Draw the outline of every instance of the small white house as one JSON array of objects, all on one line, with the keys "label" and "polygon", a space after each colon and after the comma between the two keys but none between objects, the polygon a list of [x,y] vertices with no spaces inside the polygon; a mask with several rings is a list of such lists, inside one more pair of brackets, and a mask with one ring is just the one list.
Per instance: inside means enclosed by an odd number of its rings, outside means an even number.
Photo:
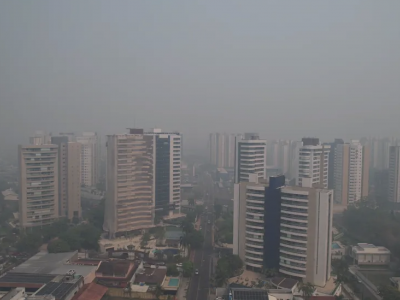
[{"label": "small white house", "polygon": [[372,244],[364,243],[358,243],[357,245],[352,247],[351,255],[355,260],[358,265],[388,265],[390,262],[391,251],[386,248],[381,246],[376,246]]}]

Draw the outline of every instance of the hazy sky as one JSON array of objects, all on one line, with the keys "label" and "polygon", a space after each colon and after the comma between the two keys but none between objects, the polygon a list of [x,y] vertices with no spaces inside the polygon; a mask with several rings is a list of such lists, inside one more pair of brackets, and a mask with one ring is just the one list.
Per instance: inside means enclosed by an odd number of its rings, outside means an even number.
[{"label": "hazy sky", "polygon": [[203,1],[146,1],[54,0],[44,1],[2,0],[0,6],[0,150],[16,149],[16,143],[24,143],[34,130],[42,129],[56,133],[62,131],[97,131],[103,134],[122,133],[126,127],[160,127],[183,132],[186,149],[206,149],[207,134],[213,131],[239,132],[258,131],[266,138],[284,138],[299,139],[304,136],[316,136],[326,140],[336,137],[355,138],[365,135],[400,136],[400,0],[287,1]]}]

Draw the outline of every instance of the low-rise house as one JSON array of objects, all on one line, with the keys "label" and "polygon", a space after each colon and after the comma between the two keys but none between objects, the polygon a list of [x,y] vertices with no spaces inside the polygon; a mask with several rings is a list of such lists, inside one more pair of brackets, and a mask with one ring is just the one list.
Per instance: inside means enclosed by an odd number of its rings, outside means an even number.
[{"label": "low-rise house", "polygon": [[109,287],[114,287],[125,288],[132,277],[136,270],[135,264],[132,261],[116,260],[114,261],[105,261],[101,262],[97,270],[96,269],[96,274],[97,282],[102,285]]},{"label": "low-rise house", "polygon": [[388,265],[390,262],[391,251],[386,248],[381,246],[376,246],[372,244],[364,243],[358,243],[357,245],[352,247],[351,255],[354,259],[358,265]]}]

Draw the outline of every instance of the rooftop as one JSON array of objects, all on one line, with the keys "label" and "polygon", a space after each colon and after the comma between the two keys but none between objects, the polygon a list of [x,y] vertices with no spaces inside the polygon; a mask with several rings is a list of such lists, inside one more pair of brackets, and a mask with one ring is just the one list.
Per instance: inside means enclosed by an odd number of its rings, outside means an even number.
[{"label": "rooftop", "polygon": [[139,271],[136,273],[134,283],[144,283],[149,285],[152,284],[162,284],[166,276],[167,270],[168,269],[152,268],[144,268],[143,271]]},{"label": "rooftop", "polygon": [[364,252],[369,253],[385,253],[390,254],[390,249],[389,251],[386,247],[380,246],[376,246],[372,244],[364,243],[359,243],[355,246],[353,246],[353,252],[360,253]]},{"label": "rooftop", "polygon": [[267,300],[269,299],[267,290],[257,289],[237,288],[231,288],[229,293],[232,293],[232,300]]},{"label": "rooftop", "polygon": [[[58,268],[64,265],[64,264],[68,264],[72,262],[73,257],[77,254],[77,251],[72,252],[60,253],[49,253],[46,251],[41,251],[23,263],[16,267],[10,272],[17,273],[26,273],[45,274],[49,274]],[[69,265],[69,269],[73,269],[73,267]]]},{"label": "rooftop", "polygon": [[34,294],[35,296],[48,295],[52,295],[57,299],[63,299],[75,288],[78,281],[83,280],[81,276],[77,277],[75,277],[70,281],[66,281],[64,277],[60,278],[57,278],[57,277],[50,282],[45,285]]},{"label": "rooftop", "polygon": [[96,271],[96,276],[99,277],[124,277],[128,276],[130,272],[134,267],[134,263],[127,261],[105,261],[101,262],[97,270]]},{"label": "rooftop", "polygon": [[108,290],[107,287],[102,286],[92,282],[92,283],[84,285],[80,291],[76,294],[74,296],[71,300],[89,300],[87,299],[94,300],[100,300]]},{"label": "rooftop", "polygon": [[56,277],[55,275],[45,274],[31,274],[10,272],[3,274],[0,278],[0,287],[24,287],[39,288],[52,280]]}]

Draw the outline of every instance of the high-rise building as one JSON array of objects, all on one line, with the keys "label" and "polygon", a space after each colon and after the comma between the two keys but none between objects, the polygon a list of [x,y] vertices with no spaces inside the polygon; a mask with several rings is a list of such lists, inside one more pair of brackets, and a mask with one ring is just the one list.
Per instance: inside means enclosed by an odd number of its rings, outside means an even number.
[{"label": "high-rise building", "polygon": [[108,232],[109,238],[114,238],[131,231],[151,227],[154,223],[155,189],[155,141],[155,137],[151,135],[144,135],[143,129],[129,129],[129,134],[116,134],[107,136],[107,176],[106,174],[107,186],[104,223],[103,229]]},{"label": "high-rise building", "polygon": [[249,182],[249,174],[257,174],[259,179],[266,179],[266,141],[259,139],[258,134],[254,133],[246,133],[243,140],[242,136],[236,138],[235,163],[235,183],[244,182]]},{"label": "high-rise building", "polygon": [[29,143],[32,145],[36,145],[51,144],[51,134],[49,134],[44,131],[35,131],[35,134],[29,138]]},{"label": "high-rise building", "polygon": [[285,176],[270,177],[268,185],[265,180],[259,182],[257,175],[251,174],[248,182],[242,182],[234,185],[234,226],[233,253],[239,255],[247,269],[259,272],[263,269],[277,269],[280,273],[291,277],[295,277],[318,286],[324,286],[330,277],[332,226],[333,192],[330,190],[311,187],[311,178],[304,178],[302,182],[303,186],[284,186]]},{"label": "high-rise building", "polygon": [[311,187],[312,183],[311,178],[303,178],[302,183],[303,186],[285,187],[281,188],[280,241],[280,253],[279,272],[285,275],[299,278],[318,286],[324,286],[330,277],[331,269],[332,218],[333,202],[333,193],[331,190],[321,189]]},{"label": "high-rise building", "polygon": [[369,186],[369,150],[368,146],[362,146],[358,140],[354,140],[350,143],[342,144],[337,144],[335,149],[334,168],[334,196],[335,202],[346,206],[368,196]]},{"label": "high-rise building", "polygon": [[235,160],[235,141],[236,137],[242,135],[236,134],[216,133],[212,133],[209,138],[210,156],[210,163],[214,165],[219,168],[233,168]]},{"label": "high-rise building", "polygon": [[296,182],[297,185],[302,186],[302,182],[303,178],[312,178],[312,185],[319,184],[326,188],[328,187],[328,166],[330,147],[329,145],[321,145],[318,138],[303,138],[302,140],[303,146],[300,147],[299,152],[299,163],[298,176]]},{"label": "high-rise building", "polygon": [[328,164],[328,189],[334,189],[334,171],[335,165],[334,167],[335,161],[335,156],[336,146],[342,144],[344,144],[344,141],[341,139],[335,139],[334,142],[330,143],[325,143],[325,145],[329,145],[330,147],[329,159]]},{"label": "high-rise building", "polygon": [[287,176],[286,176],[288,180],[292,181],[292,185],[298,184],[296,181],[298,177],[299,165],[299,157],[300,149],[303,145],[303,142],[299,141],[292,141],[290,145],[289,154],[289,170]]},{"label": "high-rise building", "polygon": [[81,144],[74,142],[69,142],[68,136],[55,136],[51,138],[51,143],[58,146],[58,199],[59,203],[58,207],[59,209],[58,213],[60,217],[66,217],[71,220],[73,219],[78,220],[81,216],[81,174],[80,170],[81,160]]},{"label": "high-rise building", "polygon": [[18,150],[19,164],[19,219],[21,228],[36,227],[50,224],[59,217],[58,200],[58,145],[46,144],[37,145],[19,146]]},{"label": "high-rise building", "polygon": [[96,133],[92,132],[83,132],[82,136],[76,137],[76,141],[82,145],[81,150],[81,184],[85,186],[96,186],[99,181],[100,159],[100,138]]},{"label": "high-rise building", "polygon": [[155,214],[163,217],[167,216],[171,217],[180,215],[180,211],[181,199],[180,195],[181,177],[181,135],[177,132],[164,132],[160,129],[153,129],[152,132],[146,132],[145,135],[154,136],[155,140]]},{"label": "high-rise building", "polygon": [[391,202],[400,202],[400,146],[391,146],[390,149],[389,171],[388,194],[388,200]]},{"label": "high-rise building", "polygon": [[234,215],[233,254],[238,255],[245,263],[246,267],[256,271],[261,271],[263,267],[264,255],[264,217],[265,211],[264,207],[265,197],[265,191],[267,187],[266,179],[259,180],[257,174],[249,174],[249,181],[237,183],[234,186]]}]

